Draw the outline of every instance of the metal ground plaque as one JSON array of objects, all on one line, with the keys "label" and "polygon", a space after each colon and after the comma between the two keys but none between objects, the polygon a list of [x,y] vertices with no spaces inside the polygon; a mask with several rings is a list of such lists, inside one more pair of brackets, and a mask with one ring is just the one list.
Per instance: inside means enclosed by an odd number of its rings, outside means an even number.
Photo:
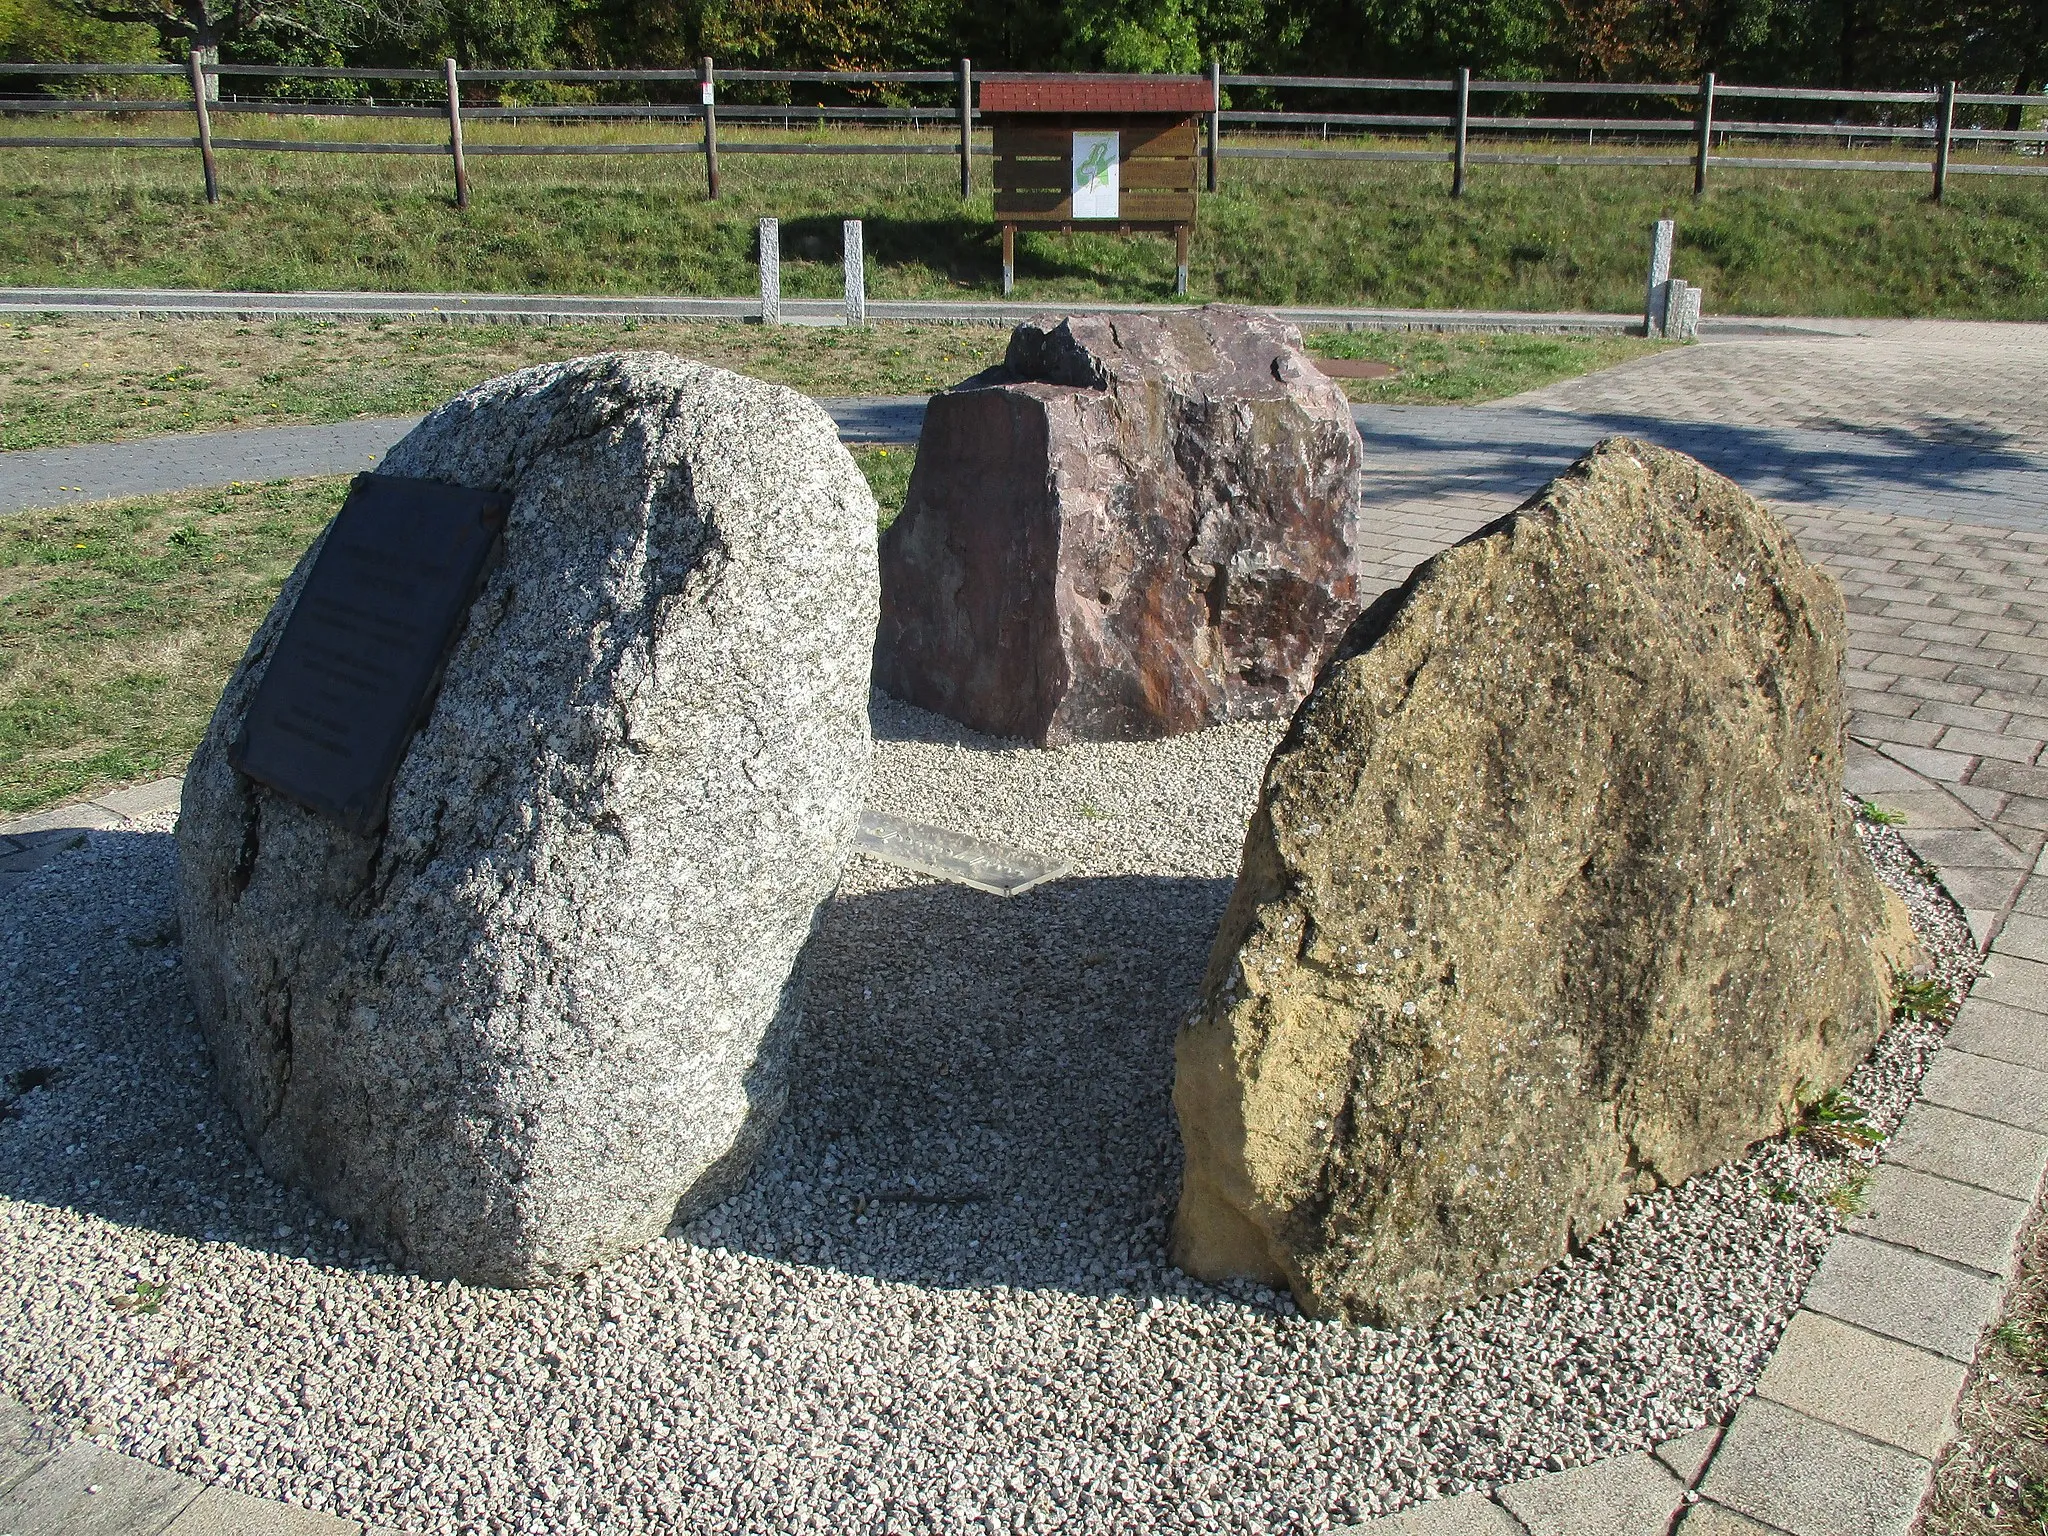
[{"label": "metal ground plaque", "polygon": [[504,495],[428,480],[364,473],[356,477],[281,635],[229,759],[238,770],[351,831],[368,834],[382,823],[392,780],[411,737],[429,712],[446,659],[496,550],[510,499]]}]

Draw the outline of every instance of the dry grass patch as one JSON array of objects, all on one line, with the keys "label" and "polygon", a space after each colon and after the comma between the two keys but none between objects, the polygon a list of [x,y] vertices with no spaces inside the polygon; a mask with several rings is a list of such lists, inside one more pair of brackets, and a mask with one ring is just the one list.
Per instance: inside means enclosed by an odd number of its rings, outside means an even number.
[{"label": "dry grass patch", "polygon": [[[1008,329],[979,325],[893,324],[863,328],[773,327],[731,322],[607,322],[513,325],[351,321],[95,320],[49,318],[14,321],[0,354],[0,450],[130,439],[175,431],[326,422],[425,411],[478,382],[527,366],[609,350],[662,350],[823,396],[928,394],[1002,360]],[[1321,332],[1305,338],[1319,355],[1384,360],[1400,370],[1393,379],[1347,382],[1352,399],[1379,402],[1477,403],[1638,357],[1664,344],[1623,337],[1525,336]]]},{"label": "dry grass patch", "polygon": [[52,318],[16,321],[0,354],[0,450],[135,438],[173,431],[328,421],[424,411],[478,382],[530,365],[610,350],[664,350],[819,395],[912,395],[941,389],[1001,359],[1008,331],[979,326],[897,325],[855,329],[763,326],[723,322],[512,325],[289,321],[250,323],[227,320],[102,321]]},{"label": "dry grass patch", "polygon": [[1959,1408],[1960,1435],[1938,1466],[1923,1525],[1924,1536],[2048,1536],[2048,1221],[2037,1220],[2023,1251],[2021,1271],[2000,1324],[1984,1342]]}]

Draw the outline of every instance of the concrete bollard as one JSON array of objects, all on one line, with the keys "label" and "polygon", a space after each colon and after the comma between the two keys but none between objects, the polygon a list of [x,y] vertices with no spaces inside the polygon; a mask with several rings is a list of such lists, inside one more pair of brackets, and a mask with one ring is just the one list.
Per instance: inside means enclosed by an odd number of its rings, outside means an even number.
[{"label": "concrete bollard", "polygon": [[1652,248],[1645,307],[1645,335],[1652,338],[1664,335],[1670,274],[1675,236],[1675,221],[1660,220],[1654,226]]},{"label": "concrete bollard", "polygon": [[866,324],[866,304],[862,225],[860,220],[844,220],[843,225],[843,262],[845,293],[845,323],[852,327]]},{"label": "concrete bollard", "polygon": [[781,304],[779,248],[779,221],[775,218],[764,217],[759,220],[758,229],[761,319],[764,324],[780,324],[782,319]]}]

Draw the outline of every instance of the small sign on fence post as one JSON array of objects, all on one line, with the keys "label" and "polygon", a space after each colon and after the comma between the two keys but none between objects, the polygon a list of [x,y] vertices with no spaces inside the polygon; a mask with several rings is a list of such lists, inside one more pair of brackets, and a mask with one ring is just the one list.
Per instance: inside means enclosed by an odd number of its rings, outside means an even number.
[{"label": "small sign on fence post", "polygon": [[780,324],[782,318],[779,265],[779,219],[771,217],[761,217],[758,224],[759,287],[763,324]]},{"label": "small sign on fence post", "polygon": [[843,225],[843,264],[846,325],[861,326],[866,324],[865,278],[862,226],[861,220],[844,220]]},{"label": "small sign on fence post", "polygon": [[719,200],[720,184],[717,153],[715,98],[715,78],[713,61],[708,55],[700,59],[700,81],[704,126],[703,147],[706,163],[708,200]]},{"label": "small sign on fence post", "polygon": [[1693,195],[1696,200],[1702,197],[1705,189],[1712,140],[1715,98],[1715,74],[1709,71],[1704,76],[1700,85],[1696,135],[1695,178]]},{"label": "small sign on fence post", "polygon": [[1934,166],[1933,200],[1938,203],[1944,200],[1950,160],[1954,122],[1956,82],[1946,81],[1941,84],[1937,109],[1938,133]]},{"label": "small sign on fence post", "polygon": [[1658,220],[1654,227],[1645,309],[1645,336],[1655,338],[1664,334],[1671,267],[1675,237],[1675,220]]}]

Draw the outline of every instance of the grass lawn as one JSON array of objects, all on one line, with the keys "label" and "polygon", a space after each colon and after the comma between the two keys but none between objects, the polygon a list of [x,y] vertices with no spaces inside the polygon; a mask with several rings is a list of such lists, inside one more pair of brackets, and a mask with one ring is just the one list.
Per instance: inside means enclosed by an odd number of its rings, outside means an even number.
[{"label": "grass lawn", "polygon": [[[127,784],[182,773],[235,663],[295,562],[344,499],[347,477],[323,477],[180,493],[0,517],[0,819]],[[852,451],[876,489],[884,524],[900,510],[914,451],[863,447]]]},{"label": "grass lawn", "polygon": [[[919,394],[945,387],[1001,359],[1008,332],[981,326],[887,325],[850,329],[714,323],[659,324],[621,323],[486,326],[444,323],[22,320],[0,331],[0,451],[115,440],[172,431],[329,421],[424,411],[479,381],[532,364],[612,349],[652,349],[676,352],[820,395]],[[1355,400],[1475,401],[1508,394],[1645,353],[1659,345],[1623,337],[1451,336],[1405,333],[1318,333],[1308,341],[1323,356],[1379,358],[1403,370],[1392,380],[1346,381]]]},{"label": "grass lawn", "polygon": [[[839,219],[863,218],[874,297],[993,296],[999,281],[998,243],[987,186],[963,204],[948,157],[725,156],[721,202],[704,200],[701,164],[688,156],[474,158],[474,206],[455,210],[444,158],[222,151],[223,204],[206,205],[190,151],[16,150],[0,160],[0,282],[15,284],[719,294],[753,292],[757,217],[782,219],[785,292],[826,298],[839,292]],[[1955,176],[1945,205],[1929,203],[1925,175],[1716,169],[1705,200],[1693,202],[1686,168],[1476,166],[1465,198],[1449,199],[1441,164],[1225,160],[1223,190],[1203,201],[1190,272],[1195,298],[1247,301],[1630,311],[1640,306],[1649,227],[1660,216],[1678,220],[1677,274],[1704,287],[1707,313],[2048,318],[2048,190],[2038,178]],[[1158,300],[1171,292],[1172,248],[1165,238],[1028,234],[1020,242],[1019,293],[1026,301]],[[242,118],[237,133],[434,138],[431,123]],[[470,141],[689,138],[689,130],[636,124],[552,129],[478,122]],[[57,131],[106,132],[81,118]],[[747,139],[773,139],[778,131],[749,125]]]}]

